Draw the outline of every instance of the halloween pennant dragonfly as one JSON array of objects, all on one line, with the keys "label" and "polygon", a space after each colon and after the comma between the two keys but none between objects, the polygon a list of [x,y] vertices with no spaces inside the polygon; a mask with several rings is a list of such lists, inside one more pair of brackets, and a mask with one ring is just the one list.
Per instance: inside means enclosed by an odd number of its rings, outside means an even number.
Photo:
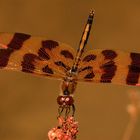
[{"label": "halloween pennant dragonfly", "polygon": [[[73,94],[75,90],[78,81],[94,82],[99,83],[110,83],[128,85],[140,85],[140,53],[136,53],[130,52],[128,53],[111,49],[95,49],[88,52],[84,54],[84,49],[87,42],[89,36],[94,15],[92,11],[89,15],[88,20],[86,25],[82,36],[80,42],[77,52],[71,47],[63,43],[52,40],[47,40],[46,38],[38,37],[34,37],[27,34],[21,33],[16,33],[12,34],[8,33],[1,33],[0,36],[0,68],[3,69],[15,70],[42,76],[47,77],[52,77],[63,80],[62,85],[62,95],[68,96]],[[59,101],[62,99],[58,99],[59,104],[63,104]],[[70,96],[71,101],[72,100]]]}]

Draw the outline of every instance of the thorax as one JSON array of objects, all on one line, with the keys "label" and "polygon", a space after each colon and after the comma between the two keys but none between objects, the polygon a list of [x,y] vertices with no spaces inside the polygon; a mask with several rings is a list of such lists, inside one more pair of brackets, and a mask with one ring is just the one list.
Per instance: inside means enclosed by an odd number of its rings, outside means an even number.
[{"label": "thorax", "polygon": [[72,95],[74,92],[76,88],[77,82],[77,73],[76,72],[72,72],[71,70],[69,71],[67,72],[69,73],[67,73],[65,78],[63,80],[61,86],[63,96],[64,95]]}]

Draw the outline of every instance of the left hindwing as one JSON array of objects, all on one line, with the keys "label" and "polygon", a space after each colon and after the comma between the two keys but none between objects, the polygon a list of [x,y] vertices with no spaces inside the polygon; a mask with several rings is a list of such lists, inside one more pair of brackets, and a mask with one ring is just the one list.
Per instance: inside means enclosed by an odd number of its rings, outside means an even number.
[{"label": "left hindwing", "polygon": [[86,53],[82,58],[78,68],[78,80],[84,81],[95,82],[100,83],[98,82],[105,83],[111,83],[122,84],[135,85],[139,85],[140,83],[140,53],[130,53],[114,50],[110,50],[96,49]]},{"label": "left hindwing", "polygon": [[49,40],[41,37],[33,37],[27,34],[19,33],[10,34],[8,33],[1,33],[0,36],[0,47],[1,45],[0,54],[0,68],[3,69],[17,70],[20,71],[39,75],[56,77],[57,78],[61,78],[65,76],[66,72],[67,71],[71,68],[75,56],[75,52],[72,47],[71,47],[67,45],[53,40]]}]

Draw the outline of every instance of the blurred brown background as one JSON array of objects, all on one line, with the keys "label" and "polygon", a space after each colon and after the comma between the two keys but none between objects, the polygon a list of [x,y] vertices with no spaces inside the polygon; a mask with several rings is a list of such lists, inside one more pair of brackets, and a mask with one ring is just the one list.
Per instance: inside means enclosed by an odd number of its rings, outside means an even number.
[{"label": "blurred brown background", "polygon": [[[91,8],[95,9],[95,18],[89,41],[87,46],[89,49],[96,48],[110,48],[119,49],[127,51],[135,51],[140,52],[140,1],[136,0],[131,1],[125,0],[78,0],[71,0],[69,1],[63,0],[0,0],[0,32],[23,32],[35,35],[43,36],[69,44],[75,48],[77,47],[86,21]],[[41,78],[18,72],[10,72],[0,71],[0,140],[46,140],[46,137],[48,130],[57,124],[56,115],[57,117],[57,109],[56,98],[59,93],[59,87],[60,81]],[[128,122],[129,117],[126,111],[126,107],[129,102],[127,93],[129,89],[138,90],[138,88],[133,87],[105,84],[83,83],[79,83],[75,94],[77,112],[76,110],[76,119],[79,121],[80,125],[78,140],[121,140],[125,128]],[[140,140],[140,121],[138,121],[133,135],[132,140]]]}]

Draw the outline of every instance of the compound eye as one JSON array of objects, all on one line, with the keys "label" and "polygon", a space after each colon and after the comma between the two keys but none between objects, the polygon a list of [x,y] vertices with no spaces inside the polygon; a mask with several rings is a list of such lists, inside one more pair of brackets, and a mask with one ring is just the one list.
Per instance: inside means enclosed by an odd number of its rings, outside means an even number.
[{"label": "compound eye", "polygon": [[73,97],[69,96],[58,96],[57,99],[57,103],[60,105],[67,105],[71,106],[74,102],[74,101]]},{"label": "compound eye", "polygon": [[65,101],[66,105],[70,105],[69,106],[73,104],[74,102],[74,101],[73,97],[69,96],[66,96]]},{"label": "compound eye", "polygon": [[58,96],[57,98],[57,102],[59,105],[63,105],[65,102],[65,97],[63,96]]}]

